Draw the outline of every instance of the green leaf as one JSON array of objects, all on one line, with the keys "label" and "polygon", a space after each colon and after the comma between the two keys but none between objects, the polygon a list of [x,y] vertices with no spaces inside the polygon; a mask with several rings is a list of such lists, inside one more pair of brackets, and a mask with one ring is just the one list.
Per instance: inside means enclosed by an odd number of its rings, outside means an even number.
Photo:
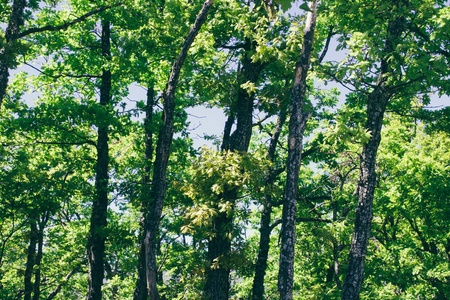
[{"label": "green leaf", "polygon": [[279,3],[282,11],[283,10],[285,12],[292,7],[292,1],[290,0],[279,0]]},{"label": "green leaf", "polygon": [[304,4],[300,5],[300,9],[302,9],[309,12],[313,12],[312,11],[309,7],[307,3],[302,3]]}]

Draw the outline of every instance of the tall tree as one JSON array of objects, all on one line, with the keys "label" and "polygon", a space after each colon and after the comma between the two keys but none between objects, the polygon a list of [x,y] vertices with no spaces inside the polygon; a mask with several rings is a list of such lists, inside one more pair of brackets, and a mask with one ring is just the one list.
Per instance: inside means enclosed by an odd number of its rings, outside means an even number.
[{"label": "tall tree", "polygon": [[[144,158],[144,173],[142,177],[142,185],[141,198],[142,196],[141,204],[144,215],[150,208],[148,199],[149,197],[149,189],[148,185],[151,183],[150,176],[153,153],[153,132],[152,127],[154,103],[155,103],[155,92],[152,84],[147,91],[147,100],[145,108],[144,129],[145,133],[144,144],[145,149]],[[146,300],[148,296],[146,281],[146,245],[143,238],[140,242],[140,248],[138,264],[138,275],[133,297],[134,300]],[[145,225],[146,227],[145,218],[141,219],[141,226],[143,233],[146,232]]]},{"label": "tall tree", "polygon": [[[350,58],[340,72],[332,72],[332,77],[340,83],[353,85],[355,91],[348,101],[361,107],[365,106],[366,118],[365,131],[371,135],[364,141],[360,163],[360,174],[355,194],[358,196],[353,236],[349,255],[347,273],[342,292],[342,299],[358,299],[364,278],[364,267],[371,230],[373,214],[373,204],[377,180],[376,165],[377,152],[380,143],[383,118],[387,108],[402,106],[404,111],[410,107],[411,95],[429,93],[434,85],[439,85],[440,78],[448,73],[442,69],[443,62],[442,54],[441,44],[430,46],[430,50],[425,50],[423,35],[408,28],[416,28],[423,22],[428,23],[427,28],[436,28],[433,22],[429,23],[430,16],[438,13],[443,2],[437,1],[422,2],[396,1],[381,2],[365,7],[358,1],[346,4],[337,10],[332,9],[339,15],[337,25],[341,29],[346,28],[345,33],[352,32],[353,36],[350,40]],[[351,79],[347,76],[350,72],[355,77]],[[367,61],[378,62],[367,65]],[[421,11],[420,17],[417,17],[417,11]],[[361,19],[360,11],[364,17]],[[440,39],[435,39],[441,43]]]},{"label": "tall tree", "polygon": [[280,299],[292,299],[293,295],[294,259],[295,250],[296,232],[295,228],[296,222],[297,200],[299,172],[301,161],[301,157],[303,146],[303,134],[307,121],[310,116],[310,112],[304,112],[303,107],[306,95],[306,80],[310,64],[317,14],[315,1],[309,3],[309,10],[306,22],[301,53],[300,58],[296,65],[294,82],[291,94],[290,113],[288,145],[287,172],[287,176],[283,201],[283,207],[281,237],[281,243],[279,267],[278,289],[280,294]]},{"label": "tall tree", "polygon": [[[10,15],[4,36],[0,36],[0,106],[0,110],[7,90],[9,75],[9,70],[17,65],[17,59],[21,52],[27,53],[26,47],[21,47],[20,43],[20,39],[32,34],[48,31],[58,31],[67,28],[72,25],[83,21],[87,18],[97,13],[111,8],[113,6],[103,6],[93,10],[75,19],[56,26],[49,25],[22,30],[25,23],[25,18],[29,18],[30,15],[24,13],[28,5],[31,10],[36,9],[36,3],[29,3],[25,0],[14,0],[10,8],[11,12]],[[120,2],[116,6],[121,4]]]},{"label": "tall tree", "polygon": [[[392,72],[392,68],[389,63],[386,55],[380,62],[381,66],[376,85],[371,93],[367,96],[367,119],[366,128],[371,134],[369,141],[364,144],[360,164],[360,177],[358,183],[358,203],[355,220],[355,226],[349,256],[347,274],[345,279],[343,288],[342,299],[358,299],[364,276],[364,263],[371,230],[371,224],[373,215],[372,206],[377,177],[375,167],[377,151],[381,140],[381,130],[386,106],[392,95],[392,91],[387,88],[387,80]],[[385,45],[382,53],[389,54],[393,52],[398,41],[401,35],[405,29],[403,16],[389,22],[387,28]]]},{"label": "tall tree", "polygon": [[158,138],[155,157],[151,191],[151,208],[145,213],[144,228],[144,233],[146,276],[148,293],[151,300],[158,300],[160,297],[157,286],[157,266],[156,262],[158,230],[166,192],[166,171],[173,137],[174,125],[175,95],[177,85],[181,70],[188,53],[188,51],[194,40],[207,18],[209,10],[213,3],[213,0],[206,0],[193,25],[175,62],[173,63],[170,75],[162,99],[164,107],[163,112],[163,123]]},{"label": "tall tree", "polygon": [[[244,46],[244,51],[240,70],[238,70],[238,81],[240,85],[237,94],[236,103],[232,104],[231,112],[225,124],[224,134],[221,149],[227,151],[242,153],[247,152],[249,147],[252,133],[253,123],[253,116],[255,92],[250,92],[243,88],[242,84],[249,83],[255,85],[265,64],[260,61],[253,62],[251,58],[256,46],[256,42],[246,38]],[[222,299],[228,299],[229,289],[229,278],[230,268],[225,258],[230,253],[231,247],[231,231],[233,227],[233,213],[226,212],[220,212],[213,220],[213,233],[208,242],[208,259],[211,266],[207,272],[206,287],[206,294],[209,299],[219,300]],[[232,188],[222,195],[234,208],[238,195],[237,191]],[[236,129],[231,133],[232,126],[236,121]]]},{"label": "tall tree", "polygon": [[[256,263],[255,264],[255,273],[252,288],[252,300],[262,300],[264,295],[264,279],[267,267],[267,261],[269,253],[270,243],[270,237],[272,229],[271,218],[273,207],[273,201],[272,196],[268,193],[264,194],[263,207],[261,212],[259,249]],[[282,107],[273,133],[270,142],[267,155],[268,159],[273,163],[275,160],[275,153],[281,132],[287,116],[287,110],[283,107]],[[271,167],[265,179],[266,186],[273,186],[276,176],[279,171]]]},{"label": "tall tree", "polygon": [[[90,229],[87,247],[87,253],[89,264],[89,272],[87,300],[102,300],[102,293],[101,289],[103,284],[104,274],[105,244],[107,236],[107,219],[109,180],[108,169],[109,171],[109,147],[108,142],[109,138],[108,134],[109,128],[108,118],[107,117],[111,100],[111,72],[108,67],[104,67],[102,73],[100,91],[100,100],[101,110],[97,116],[98,137],[96,146],[97,152],[97,159],[95,183],[96,191],[93,201],[92,211],[90,221]],[[102,55],[107,63],[111,58],[110,22],[106,20],[102,20],[101,43]]]}]

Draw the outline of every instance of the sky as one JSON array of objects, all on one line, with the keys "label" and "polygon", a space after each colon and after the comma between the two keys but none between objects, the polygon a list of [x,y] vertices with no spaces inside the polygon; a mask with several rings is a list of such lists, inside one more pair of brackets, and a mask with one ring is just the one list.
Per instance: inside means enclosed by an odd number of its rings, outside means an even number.
[{"label": "sky", "polygon": [[[226,119],[224,112],[218,108],[208,108],[201,106],[187,109],[189,125],[188,130],[196,148],[203,146],[214,147],[213,142],[204,139],[204,135],[214,135],[220,138],[221,137]],[[336,51],[337,40],[332,40],[327,54],[324,61],[328,60],[341,61],[347,54],[343,51]],[[450,105],[450,98],[447,96],[439,97],[433,94],[431,103],[428,109],[439,109]],[[349,91],[338,83],[329,83],[325,86],[322,82],[315,82],[316,88],[329,89],[336,87],[341,91],[341,97],[340,106],[344,102],[346,93]],[[142,88],[138,87],[135,84],[130,86],[131,95],[128,97],[135,100],[141,100],[145,99],[145,92]],[[11,74],[10,81],[18,71],[25,71],[32,75],[36,75],[39,73],[34,69],[24,64],[16,70],[9,71]],[[293,15],[303,14],[304,12],[298,8],[304,1],[297,1],[287,13]],[[39,93],[32,93],[25,96],[25,101],[30,105],[37,97]],[[39,69],[39,60],[32,63]],[[0,24],[0,28],[5,29],[6,24]]]}]

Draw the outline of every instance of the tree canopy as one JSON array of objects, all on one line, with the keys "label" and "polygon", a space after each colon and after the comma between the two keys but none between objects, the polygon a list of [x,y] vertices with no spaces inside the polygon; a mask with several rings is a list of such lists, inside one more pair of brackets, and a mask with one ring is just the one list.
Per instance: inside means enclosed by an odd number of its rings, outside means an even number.
[{"label": "tree canopy", "polygon": [[[450,139],[448,106],[434,107],[435,99],[450,100],[450,9],[448,1],[435,0],[315,1],[169,0],[65,1],[15,0],[0,2],[0,299],[131,299],[135,300],[184,299],[450,299]],[[224,114],[224,123],[215,122],[220,131],[203,135],[202,128],[192,128],[192,113],[209,107]]]}]

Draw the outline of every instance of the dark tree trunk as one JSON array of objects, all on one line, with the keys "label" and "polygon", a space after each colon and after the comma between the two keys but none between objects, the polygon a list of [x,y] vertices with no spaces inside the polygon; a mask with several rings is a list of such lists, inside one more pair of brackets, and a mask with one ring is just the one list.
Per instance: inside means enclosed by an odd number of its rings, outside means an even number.
[{"label": "dark tree trunk", "polygon": [[185,41],[181,51],[177,59],[172,66],[171,73],[165,90],[163,93],[163,124],[159,133],[155,157],[151,194],[151,206],[149,210],[145,215],[145,228],[144,236],[146,267],[146,276],[148,293],[151,300],[159,300],[160,298],[157,286],[157,266],[156,262],[157,246],[157,237],[164,201],[166,190],[166,173],[167,167],[173,135],[174,125],[175,95],[176,88],[182,66],[187,56],[190,47],[201,27],[207,18],[208,12],[214,0],[206,0],[193,25]]},{"label": "dark tree trunk", "polygon": [[[150,204],[149,202],[150,198],[149,191],[151,166],[153,157],[153,132],[152,127],[153,119],[152,121],[153,114],[155,90],[153,86],[150,86],[147,91],[147,95],[146,112],[144,121],[145,137],[145,149],[144,158],[145,162],[144,169],[144,173],[142,179],[141,204],[143,216],[141,222],[141,228],[142,232],[146,232],[145,227],[145,216],[146,212],[150,211]],[[133,298],[135,300],[147,300],[148,298],[146,283],[145,242],[142,237],[140,245],[140,249],[138,265],[138,277]]]},{"label": "dark tree trunk", "polygon": [[227,264],[224,265],[224,260],[226,260],[226,255],[230,253],[231,241],[228,237],[232,229],[232,216],[228,216],[225,214],[220,214],[213,222],[216,236],[208,241],[208,259],[210,264],[215,266],[208,270],[206,286],[207,294],[207,299],[212,300],[227,300],[230,286],[229,283],[229,276],[230,270]]},{"label": "dark tree trunk", "polygon": [[39,300],[40,298],[40,293],[41,271],[41,264],[43,253],[43,246],[44,230],[48,220],[49,213],[47,212],[43,218],[41,222],[39,222],[38,237],[37,245],[38,247],[35,264],[36,267],[35,274],[34,289],[33,300]]},{"label": "dark tree trunk", "polygon": [[6,29],[5,36],[5,41],[6,43],[2,45],[5,49],[0,52],[0,110],[2,105],[3,99],[6,93],[7,86],[9,77],[9,69],[11,65],[14,61],[16,57],[11,57],[12,50],[15,43],[19,37],[20,29],[24,22],[23,18],[24,10],[26,6],[26,0],[14,0],[10,17],[8,25]]},{"label": "dark tree trunk", "polygon": [[[252,300],[264,300],[264,279],[267,267],[267,263],[270,246],[270,236],[272,229],[271,225],[272,199],[270,194],[266,194],[264,198],[263,209],[261,213],[260,230],[260,236],[259,249],[257,259],[255,266],[255,273],[252,288]],[[268,151],[268,159],[273,162],[275,158],[275,151],[283,125],[286,119],[286,109],[282,108],[273,134],[270,143]],[[275,178],[272,168],[265,180],[266,186],[272,186]]]},{"label": "dark tree trunk", "polygon": [[[342,285],[341,281],[339,277],[339,255],[341,248],[341,244],[337,239],[333,239],[333,265],[332,267],[334,280],[338,289],[338,290],[342,290]],[[334,224],[337,220],[337,204],[336,200],[333,200],[333,222]],[[342,183],[341,188],[343,185]]]},{"label": "dark tree trunk", "polygon": [[384,114],[386,109],[386,105],[391,97],[391,93],[386,86],[388,75],[392,72],[390,68],[387,56],[395,50],[395,47],[404,29],[404,22],[401,18],[394,21],[389,21],[386,40],[384,50],[385,55],[381,61],[381,68],[376,86],[372,92],[367,96],[367,121],[366,128],[371,134],[370,140],[363,147],[360,165],[360,175],[358,183],[358,202],[356,210],[355,224],[349,256],[347,273],[344,283],[342,297],[343,300],[358,300],[364,277],[364,265],[367,248],[370,236],[373,213],[372,209],[376,180],[376,172],[375,167],[377,151],[381,140],[381,132]]},{"label": "dark tree trunk", "polygon": [[[101,289],[103,284],[104,274],[105,240],[106,242],[108,195],[108,183],[109,179],[108,172],[109,163],[108,130],[108,122],[100,117],[96,120],[98,125],[97,158],[96,177],[95,181],[96,193],[93,203],[87,249],[87,253],[89,265],[88,291],[87,296],[87,300],[101,300],[102,296]],[[100,101],[101,107],[105,112],[109,110],[108,106],[111,98],[111,71],[104,69],[102,75],[102,80],[100,90]],[[110,21],[102,21],[102,34],[101,38],[102,54],[106,59],[110,59]]]},{"label": "dark tree trunk", "polygon": [[272,209],[271,198],[268,194],[265,198],[266,202],[264,206],[261,214],[260,229],[260,235],[259,250],[255,267],[255,273],[252,288],[252,300],[260,300],[264,299],[264,279],[267,267],[267,263],[268,255],[270,247],[270,235],[272,230],[270,226]]},{"label": "dark tree trunk", "polygon": [[[233,215],[228,215],[225,213],[218,213],[218,215],[213,221],[213,226],[214,235],[208,242],[208,255],[209,263],[215,267],[208,269],[205,288],[207,299],[216,300],[228,299],[229,285],[229,276],[230,270],[228,264],[224,264],[223,261],[230,252],[231,246],[231,242],[229,235],[233,226]],[[249,94],[247,90],[239,88],[234,111],[229,117],[225,125],[224,136],[223,142],[221,147],[223,151],[247,152],[249,146],[253,127],[253,107],[254,93]],[[242,68],[238,79],[239,83],[251,82],[256,83],[263,68],[262,62],[252,62],[250,56],[256,45],[253,41],[247,40],[242,62]],[[237,199],[237,191],[230,191],[226,196],[227,200],[234,206]],[[230,135],[231,129],[235,119],[237,123],[235,131]]]},{"label": "dark tree trunk", "polygon": [[310,8],[312,12],[308,12],[308,16],[306,22],[301,55],[299,60],[296,65],[295,76],[291,96],[291,98],[288,145],[287,174],[285,189],[283,199],[282,223],[281,236],[281,243],[279,267],[278,288],[280,295],[280,299],[290,300],[293,296],[294,259],[296,235],[296,213],[299,172],[301,161],[303,133],[308,119],[310,115],[303,112],[303,106],[306,95],[306,79],[309,67],[317,15],[316,8],[316,1],[310,3]]},{"label": "dark tree trunk", "polygon": [[25,272],[24,281],[24,300],[31,300],[31,295],[33,290],[33,286],[31,281],[33,273],[33,269],[35,265],[36,255],[36,247],[38,240],[38,231],[36,221],[34,218],[30,218],[30,241],[28,249],[26,268]]}]

